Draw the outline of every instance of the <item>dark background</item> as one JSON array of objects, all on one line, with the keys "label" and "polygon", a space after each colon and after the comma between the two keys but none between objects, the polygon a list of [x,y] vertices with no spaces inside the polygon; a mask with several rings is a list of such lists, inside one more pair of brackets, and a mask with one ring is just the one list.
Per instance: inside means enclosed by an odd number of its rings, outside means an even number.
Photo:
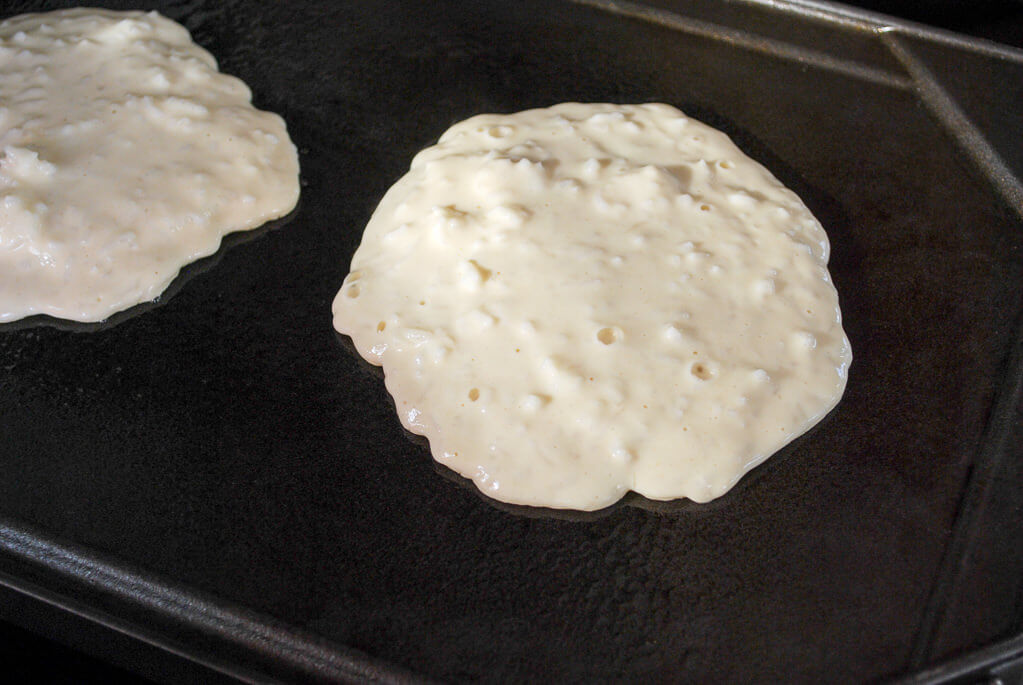
[{"label": "dark background", "polygon": [[[0,669],[7,673],[9,682],[45,681],[51,683],[77,683],[90,682],[121,683],[150,682],[141,676],[111,665],[18,626],[0,621]],[[874,11],[1023,48],[1023,3],[1007,0],[986,0],[974,2],[960,2],[953,0],[861,0],[846,3]],[[199,670],[191,677],[183,670],[180,679],[204,678]]]},{"label": "dark background", "polygon": [[87,682],[124,683],[151,682],[125,670],[118,668],[8,623],[0,622],[0,662],[9,682],[22,682],[43,681],[57,685]]}]

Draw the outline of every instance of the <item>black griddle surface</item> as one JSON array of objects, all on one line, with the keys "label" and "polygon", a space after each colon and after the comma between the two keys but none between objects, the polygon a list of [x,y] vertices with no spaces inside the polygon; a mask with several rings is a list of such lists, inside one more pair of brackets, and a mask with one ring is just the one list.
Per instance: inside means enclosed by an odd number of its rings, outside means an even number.
[{"label": "black griddle surface", "polygon": [[[673,11],[623,3],[276,3],[190,1],[155,3],[253,89],[256,105],[281,113],[302,156],[303,197],[293,216],[189,270],[172,295],[105,326],[76,327],[40,320],[0,328],[0,548],[0,616],[22,623],[29,599],[243,678],[525,680],[856,681],[900,677],[1021,633],[1023,554],[1020,313],[1023,249],[1017,137],[1023,59],[1016,53],[907,29],[877,34],[869,22],[781,7],[679,1]],[[846,396],[830,416],[711,505],[651,503],[635,496],[609,510],[584,516],[496,505],[434,466],[426,449],[403,433],[381,382],[331,330],[330,304],[376,202],[419,150],[455,122],[480,112],[506,112],[569,101],[667,102],[722,130],[802,197],[832,238],[831,267],[855,357]],[[3,14],[55,8],[55,3],[14,2]]]}]

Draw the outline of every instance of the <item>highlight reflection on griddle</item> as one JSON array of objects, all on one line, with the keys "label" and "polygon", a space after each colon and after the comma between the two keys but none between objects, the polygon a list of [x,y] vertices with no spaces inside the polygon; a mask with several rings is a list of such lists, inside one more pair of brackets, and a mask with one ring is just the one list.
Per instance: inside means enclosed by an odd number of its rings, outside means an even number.
[{"label": "highlight reflection on griddle", "polygon": [[78,333],[94,333],[109,329],[166,304],[183,289],[188,282],[200,275],[209,271],[219,263],[227,252],[237,246],[257,240],[271,231],[279,229],[289,223],[297,216],[301,204],[301,200],[292,211],[283,217],[268,222],[255,229],[238,231],[226,235],[222,240],[219,248],[214,253],[185,265],[164,291],[153,300],[137,304],[118,312],[100,322],[80,322],[58,318],[47,314],[37,314],[14,321],[0,324],[0,333],[10,332],[41,327],[48,327],[63,331]]}]

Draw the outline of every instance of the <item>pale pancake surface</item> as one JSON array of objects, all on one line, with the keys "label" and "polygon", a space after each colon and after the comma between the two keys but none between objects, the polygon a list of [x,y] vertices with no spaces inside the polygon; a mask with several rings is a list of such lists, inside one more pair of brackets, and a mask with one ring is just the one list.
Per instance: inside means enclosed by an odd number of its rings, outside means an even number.
[{"label": "pale pancake surface", "polygon": [[0,23],[0,322],[41,313],[76,321],[99,321],[115,312],[158,297],[184,265],[216,251],[225,233],[250,229],[290,212],[299,196],[298,155],[280,116],[253,108],[250,89],[237,78],[219,73],[213,56],[193,42],[186,28],[156,13],[76,9],[14,17]]}]

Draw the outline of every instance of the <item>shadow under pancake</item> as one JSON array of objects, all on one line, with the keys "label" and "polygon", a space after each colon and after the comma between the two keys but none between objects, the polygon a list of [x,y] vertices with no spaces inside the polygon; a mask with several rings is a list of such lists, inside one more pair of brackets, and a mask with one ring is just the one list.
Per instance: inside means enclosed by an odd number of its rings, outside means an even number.
[{"label": "shadow under pancake", "polygon": [[764,479],[781,466],[782,462],[799,449],[801,443],[809,439],[829,421],[835,412],[834,408],[828,415],[806,432],[743,475],[733,487],[723,495],[706,503],[699,503],[686,498],[663,500],[650,499],[631,490],[618,501],[602,509],[591,511],[563,509],[506,503],[489,497],[478,488],[472,480],[433,459],[426,438],[412,433],[402,427],[402,431],[411,442],[424,448],[430,456],[435,471],[446,479],[460,487],[470,490],[483,502],[503,512],[524,518],[560,520],[582,522],[595,521],[606,517],[625,507],[631,507],[664,516],[679,515],[712,515],[729,508],[763,485]]},{"label": "shadow under pancake", "polygon": [[356,362],[360,370],[365,373],[382,382],[384,379],[384,373],[382,367],[370,363],[363,358],[358,352],[352,340],[348,335],[340,333],[335,328],[334,332],[335,338],[338,343]]},{"label": "shadow under pancake", "polygon": [[271,231],[276,230],[291,222],[298,214],[301,205],[297,206],[285,216],[269,221],[254,229],[237,231],[225,235],[216,251],[187,264],[181,269],[165,290],[152,300],[133,305],[112,315],[106,319],[96,322],[81,322],[59,318],[48,314],[37,314],[6,323],[0,323],[0,333],[42,327],[50,327],[62,331],[86,333],[94,333],[112,328],[126,321],[163,306],[182,290],[187,283],[198,276],[209,271],[219,263],[227,252],[237,246],[257,240]]},{"label": "shadow under pancake", "polygon": [[[811,428],[742,476],[730,490],[720,497],[705,503],[698,503],[686,498],[663,500],[650,499],[631,490],[615,503],[596,511],[587,511],[515,504],[500,501],[489,496],[479,489],[473,481],[433,458],[428,439],[406,429],[399,421],[393,398],[388,394],[395,426],[407,440],[422,450],[436,473],[457,486],[470,491],[484,503],[502,512],[525,518],[587,522],[602,519],[625,507],[631,507],[662,516],[681,515],[712,515],[728,508],[762,486],[762,482],[805,442],[831,421],[837,409],[833,409]],[[359,355],[350,337],[335,331],[335,336],[340,346],[356,360],[361,371],[382,382],[385,375],[382,367],[371,364]]]},{"label": "shadow under pancake", "polygon": [[[565,509],[508,503],[491,498],[480,490],[474,482],[431,458],[434,470],[446,479],[460,487],[470,490],[484,503],[503,512],[523,518],[560,520],[578,522],[588,522],[602,519],[625,507],[632,507],[660,515],[700,515],[709,514],[726,508],[739,499],[764,475],[763,463],[747,474],[726,494],[707,503],[698,503],[684,497],[668,500],[653,500],[631,490],[618,501],[604,508],[592,511]],[[403,429],[408,439],[417,444],[423,444],[429,452],[428,441]],[[782,457],[781,452],[773,458]]]}]

